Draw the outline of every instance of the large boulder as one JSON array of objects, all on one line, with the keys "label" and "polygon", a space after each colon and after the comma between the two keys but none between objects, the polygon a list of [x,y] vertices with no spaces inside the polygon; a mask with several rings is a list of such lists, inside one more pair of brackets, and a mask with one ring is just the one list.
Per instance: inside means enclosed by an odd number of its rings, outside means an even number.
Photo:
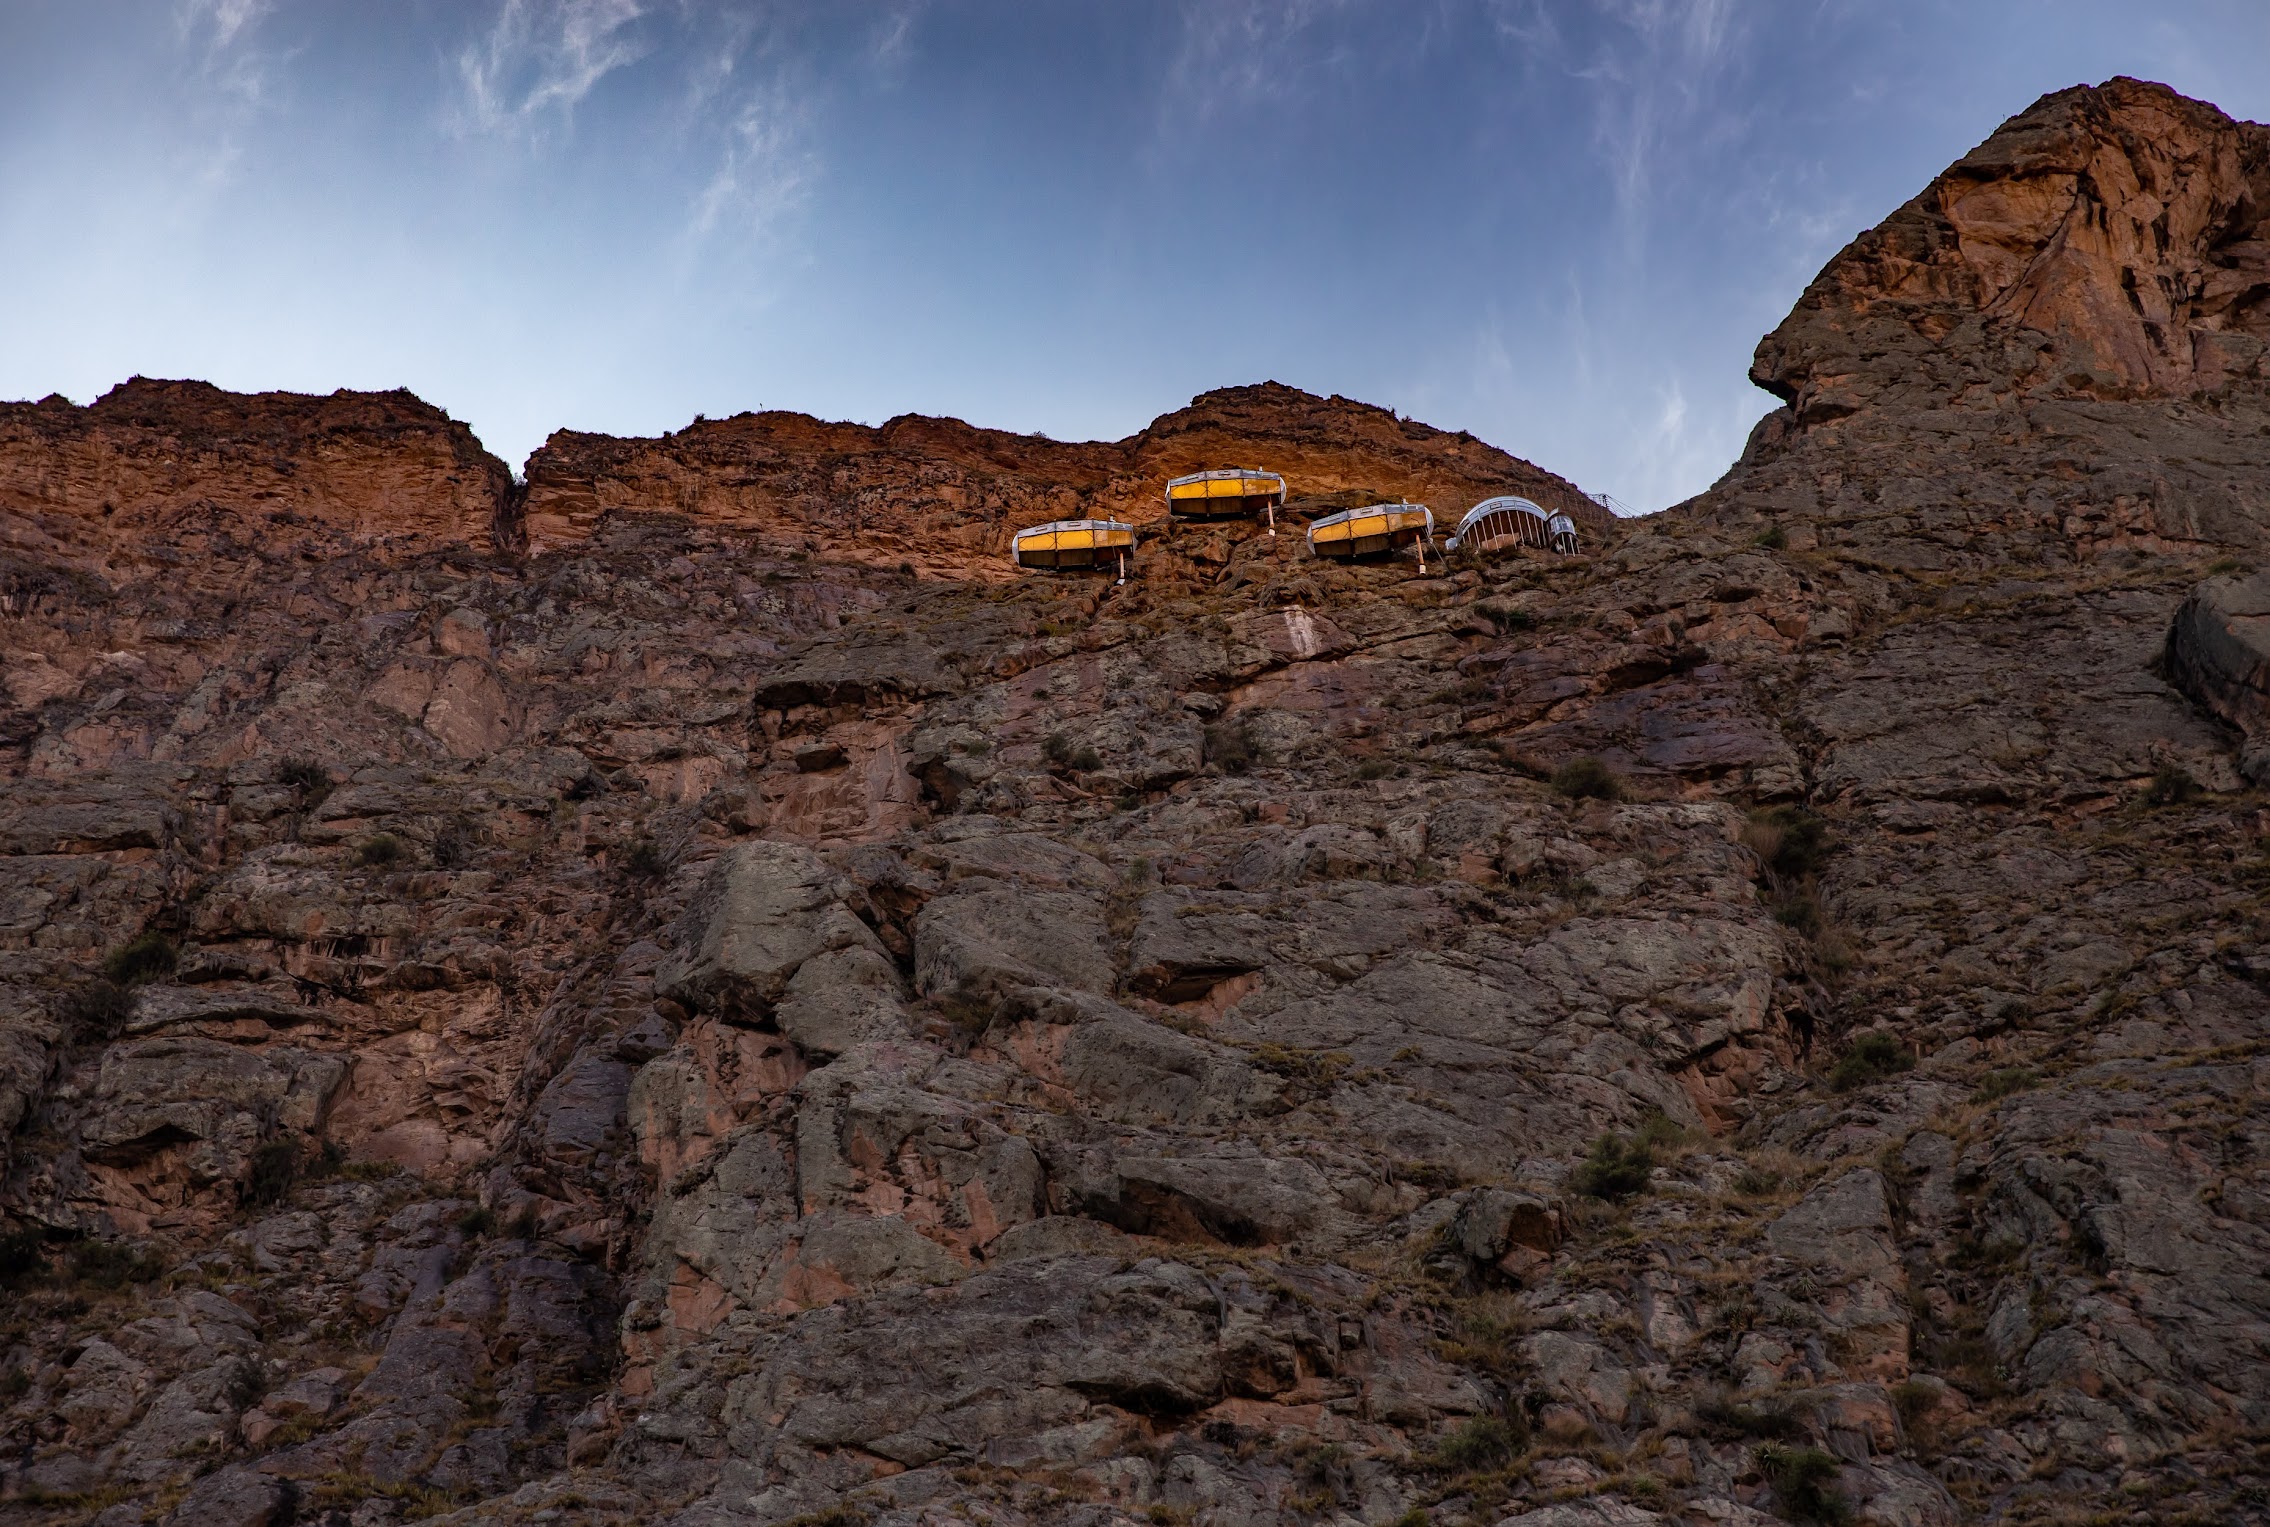
[{"label": "large boulder", "polygon": [[805,1450],[858,1448],[907,1466],[974,1457],[991,1442],[1081,1421],[1096,1403],[1134,1412],[1187,1412],[1217,1399],[1224,1383],[1221,1297],[1202,1275],[1181,1263],[1145,1260],[1125,1269],[1115,1257],[1063,1257],[1023,1261],[967,1279],[949,1296],[913,1291],[887,1293],[812,1314],[784,1333],[758,1368],[732,1384],[725,1410],[732,1451],[765,1464]]},{"label": "large boulder", "polygon": [[1101,904],[1093,898],[1071,891],[1041,891],[978,879],[931,900],[920,913],[915,934],[916,980],[924,995],[995,998],[1020,989],[1061,988],[1098,993],[1109,992],[1114,980]]},{"label": "large boulder", "polygon": [[286,1048],[258,1051],[213,1040],[183,1037],[153,1037],[115,1045],[102,1060],[90,1110],[78,1132],[86,1158],[142,1174],[154,1170],[170,1178],[172,1169],[150,1166],[183,1152],[180,1164],[192,1189],[242,1181],[254,1151],[278,1127],[310,1134],[320,1130],[331,1100],[348,1075],[349,1062],[340,1056]]},{"label": "large boulder", "polygon": [[830,951],[860,947],[881,953],[881,944],[850,907],[856,889],[809,850],[790,844],[761,841],[738,844],[725,852],[688,908],[675,950],[657,967],[656,984],[661,993],[694,1009],[757,1017],[768,1016],[806,960]]},{"label": "large boulder", "polygon": [[2167,667],[2170,678],[2206,710],[2239,729],[2246,739],[2241,752],[2241,770],[2256,783],[2270,782],[2270,574],[2211,577],[2193,588],[2176,613],[2167,640]]}]

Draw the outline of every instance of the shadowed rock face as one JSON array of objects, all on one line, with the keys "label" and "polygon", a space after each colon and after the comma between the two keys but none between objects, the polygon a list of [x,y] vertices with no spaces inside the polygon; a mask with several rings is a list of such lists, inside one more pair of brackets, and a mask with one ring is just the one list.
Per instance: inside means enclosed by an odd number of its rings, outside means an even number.
[{"label": "shadowed rock face", "polygon": [[525,556],[493,516],[520,503],[415,399],[238,399],[185,384],[132,384],[89,410],[29,404],[0,418],[0,522],[7,565],[0,805],[0,1503],[27,1520],[368,1523],[453,1510],[480,1522],[1241,1522],[1746,1523],[1803,1511],[1806,1469],[1860,1521],[1932,1524],[2121,1508],[2138,1520],[2242,1520],[2270,1483],[2270,1187],[2262,1156],[2262,808],[2241,770],[2262,720],[2258,556],[2270,449],[2258,355],[2262,130],[2126,80],[2044,99],[1835,262],[1761,351],[1760,376],[1789,400],[1712,492],[1650,521],[1592,526],[1584,556],[1328,567],[1251,526],[1157,527],[1130,583],[1004,578],[1001,541],[1024,518],[1152,511],[1165,476],[1230,460],[1279,468],[1310,513],[1364,492],[1432,499],[1575,491],[1481,443],[1273,385],[1212,394],[1117,444],[1057,444],[913,418],[872,430],[755,414],[644,442],[560,435],[531,463]]}]

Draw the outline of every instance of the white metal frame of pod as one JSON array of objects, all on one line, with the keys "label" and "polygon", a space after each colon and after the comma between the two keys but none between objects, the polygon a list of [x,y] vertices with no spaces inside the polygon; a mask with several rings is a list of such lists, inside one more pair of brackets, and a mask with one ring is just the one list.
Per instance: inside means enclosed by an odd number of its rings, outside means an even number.
[{"label": "white metal frame of pod", "polygon": [[1465,546],[1475,550],[1490,550],[1511,538],[1521,544],[1573,555],[1579,548],[1578,529],[1571,515],[1548,511],[1526,498],[1510,495],[1490,498],[1474,506],[1461,519],[1454,534],[1444,543],[1447,551]]},{"label": "white metal frame of pod", "polygon": [[1049,522],[1019,530],[1012,535],[1012,563],[1020,569],[1057,572],[1097,570],[1116,560],[1117,582],[1124,583],[1135,540],[1135,526],[1124,521],[1083,519]]},{"label": "white metal frame of pod", "polygon": [[[1426,571],[1426,548],[1432,538],[1434,522],[1430,507],[1406,501],[1365,506],[1338,512],[1313,521],[1306,534],[1312,555],[1347,560],[1394,551],[1399,545],[1414,545],[1418,548],[1420,571]],[[1375,519],[1382,528],[1371,532],[1360,528]],[[1327,545],[1346,549],[1326,550]]]}]

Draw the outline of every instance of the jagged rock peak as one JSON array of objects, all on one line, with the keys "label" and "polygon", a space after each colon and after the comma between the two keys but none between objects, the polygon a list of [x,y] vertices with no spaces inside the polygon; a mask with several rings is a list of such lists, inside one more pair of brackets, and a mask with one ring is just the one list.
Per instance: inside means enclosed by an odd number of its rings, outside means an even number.
[{"label": "jagged rock peak", "polygon": [[2216,389],[2235,377],[2258,374],[2270,328],[2270,128],[2239,121],[2159,84],[2118,78],[2049,94],[2013,118],[1880,225],[1859,236],[1820,273],[1790,316],[1759,345],[1751,378],[1792,406],[1800,426],[1828,421],[1919,383],[1952,397],[1982,379],[2095,398],[2179,397]]}]

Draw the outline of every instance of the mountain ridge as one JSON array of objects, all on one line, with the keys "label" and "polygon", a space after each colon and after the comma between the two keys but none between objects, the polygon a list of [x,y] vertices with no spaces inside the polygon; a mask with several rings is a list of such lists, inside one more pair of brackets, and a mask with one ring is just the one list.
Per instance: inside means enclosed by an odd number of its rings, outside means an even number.
[{"label": "mountain ridge", "polygon": [[1587,519],[1580,549],[1336,565],[1255,524],[1156,527],[1130,579],[1010,577],[999,553],[1009,525],[1093,510],[1151,516],[1163,478],[1265,439],[1311,511],[1374,492],[1457,498],[1535,470],[1464,437],[1269,385],[1208,394],[1125,441],[1065,445],[924,419],[864,427],[754,414],[640,441],[555,435],[516,489],[445,415],[399,395],[293,401],[256,428],[210,392],[140,383],[107,423],[50,403],[0,411],[0,1512],[41,1524],[369,1527],[403,1520],[762,1527],[1642,1526],[2255,1521],[2270,1500],[2269,718],[2270,381],[2257,339],[2270,284],[2259,129],[2123,79],[2043,98],[1834,261],[1758,353],[1786,397],[1717,486],[1663,515]]}]

